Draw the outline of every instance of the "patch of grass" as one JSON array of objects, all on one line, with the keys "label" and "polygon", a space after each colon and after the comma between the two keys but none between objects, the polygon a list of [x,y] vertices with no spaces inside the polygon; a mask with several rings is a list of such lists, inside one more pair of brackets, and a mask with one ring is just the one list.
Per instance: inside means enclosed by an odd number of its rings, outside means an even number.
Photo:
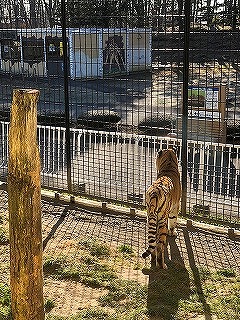
[{"label": "patch of grass", "polygon": [[63,269],[65,264],[66,264],[66,258],[63,256],[49,256],[47,257],[46,257],[43,263],[43,269],[44,273],[49,274],[59,274],[61,273]]},{"label": "patch of grass", "polygon": [[[226,320],[234,320],[239,318],[239,308],[240,302],[238,297],[240,290],[240,281],[233,270],[225,269],[213,272],[204,267],[193,270],[186,269],[178,264],[168,263],[168,270],[152,270],[153,274],[149,273],[150,281],[148,286],[142,285],[136,281],[124,280],[117,274],[118,266],[116,262],[119,258],[126,268],[139,261],[136,259],[130,261],[129,257],[132,257],[133,251],[131,247],[127,245],[120,246],[115,249],[110,249],[103,243],[89,241],[81,241],[78,256],[74,258],[74,264],[72,255],[61,257],[49,257],[45,260],[44,269],[51,270],[52,274],[59,280],[66,279],[78,281],[88,286],[96,288],[103,288],[108,291],[102,296],[98,300],[100,307],[96,309],[84,309],[74,316],[70,317],[48,318],[59,320],[101,319],[112,320],[148,320],[152,317],[158,319],[174,319],[178,320],[187,319],[191,314],[201,315],[207,312],[212,315],[216,315],[219,319]],[[113,258],[116,271],[112,268]],[[133,269],[139,269],[139,264],[138,266]]]},{"label": "patch of grass", "polygon": [[88,308],[90,309],[83,310],[75,317],[71,320],[89,319],[89,320],[93,319],[104,320],[106,319],[107,320],[113,319],[107,312],[99,308]]},{"label": "patch of grass", "polygon": [[4,227],[0,227],[0,245],[3,244],[7,244],[9,241],[8,234]]},{"label": "patch of grass", "polygon": [[198,270],[199,274],[201,280],[204,281],[210,279],[211,279],[212,276],[210,271],[208,271],[210,270],[204,267],[200,267]]},{"label": "patch of grass", "polygon": [[120,245],[118,248],[119,252],[123,253],[124,254],[128,254],[130,255],[134,253],[134,252],[131,246],[127,245],[123,244],[125,245]]},{"label": "patch of grass", "polygon": [[115,317],[110,315],[109,313],[104,310],[100,308],[88,308],[82,310],[75,315],[74,316],[66,317],[52,316],[52,315],[47,317],[47,320],[116,320],[116,318]]},{"label": "patch of grass", "polygon": [[219,319],[226,320],[235,320],[240,319],[240,299],[239,295],[240,289],[240,279],[232,269],[223,269],[212,273],[212,281],[207,281],[203,287],[207,302],[209,303],[212,313],[216,315]]},{"label": "patch of grass", "polygon": [[82,249],[87,249],[91,255],[96,257],[101,258],[110,256],[110,247],[104,243],[102,243],[97,240],[83,240],[85,241],[80,241],[79,244],[84,248]]},{"label": "patch of grass", "polygon": [[[98,301],[99,307],[82,309],[75,316],[54,316],[49,314],[45,317],[49,320],[86,320],[90,319],[123,320],[173,319],[178,320],[188,319],[192,315],[202,315],[208,313],[218,319],[225,320],[235,320],[240,319],[240,279],[233,269],[224,269],[214,272],[204,267],[192,270],[184,268],[178,264],[168,262],[168,270],[148,270],[150,282],[147,286],[131,280],[132,269],[139,270],[141,261],[134,253],[131,246],[125,245],[110,249],[106,244],[96,240],[87,241],[79,241],[79,250],[65,254],[54,255],[46,257],[44,261],[44,272],[47,277],[52,276],[60,281],[64,279],[78,281],[87,286],[105,289]],[[11,320],[10,305],[10,293],[8,287],[0,284],[0,320]],[[54,301],[50,300],[45,302],[45,310],[49,311],[55,306]],[[124,280],[125,270],[129,270],[129,280]],[[120,271],[121,266],[125,266],[122,275]]]},{"label": "patch of grass", "polygon": [[11,308],[10,303],[11,305],[10,291],[9,287],[5,284],[0,283],[0,319],[3,320],[8,320],[12,319],[11,314]]},{"label": "patch of grass", "polygon": [[138,261],[134,264],[133,269],[134,270],[138,270],[142,269],[142,264]]},{"label": "patch of grass", "polygon": [[76,265],[64,268],[59,275],[61,279],[71,279],[82,282],[84,284],[94,287],[106,287],[111,280],[116,278],[117,277],[114,271],[106,265],[105,264],[101,264],[97,264],[89,265],[87,266],[83,264],[76,264]]},{"label": "patch of grass", "polygon": [[[168,263],[168,270],[160,270],[156,272],[156,275],[150,275],[150,281],[148,289],[148,308],[149,312],[152,316],[156,315],[157,316],[165,317],[166,319],[170,318],[178,311],[179,301],[183,301],[188,300],[191,294],[191,280],[189,275],[189,271],[181,265],[176,265]],[[192,293],[194,294],[194,290]],[[194,281],[193,284],[194,287]]]},{"label": "patch of grass", "polygon": [[47,299],[44,304],[45,312],[47,312],[47,313],[51,311],[56,305],[54,301],[50,299]]},{"label": "patch of grass", "polygon": [[129,280],[121,280],[112,281],[112,282],[108,288],[109,292],[105,295],[99,298],[100,305],[104,307],[107,306],[112,308],[116,307],[121,314],[130,311],[130,308],[135,309],[140,307],[142,309],[146,307],[147,295],[148,290],[146,286],[140,285],[138,282]]},{"label": "patch of grass", "polygon": [[196,283],[196,279],[190,271],[190,294],[188,299],[180,300],[176,319],[183,319],[187,316],[185,315],[194,313],[199,314],[204,314],[208,310],[209,314],[214,315],[219,319],[224,320],[235,320],[240,319],[240,299],[239,295],[240,289],[240,279],[236,275],[234,271],[230,269],[224,269],[214,272],[210,272],[209,270],[200,268],[198,270],[201,281],[202,282]]},{"label": "patch of grass", "polygon": [[97,259],[85,256],[81,261],[77,261],[73,264],[65,259],[66,258],[59,256],[61,257],[49,257],[45,259],[44,266],[44,272],[48,275],[54,276],[59,279],[66,279],[78,281],[82,282],[84,284],[94,287],[106,287],[112,279],[116,279],[117,276],[114,270],[106,264],[99,262]]},{"label": "patch of grass", "polygon": [[223,276],[229,278],[231,278],[236,276],[236,272],[234,270],[230,269],[220,269],[222,270],[218,270],[217,273],[218,275]]}]

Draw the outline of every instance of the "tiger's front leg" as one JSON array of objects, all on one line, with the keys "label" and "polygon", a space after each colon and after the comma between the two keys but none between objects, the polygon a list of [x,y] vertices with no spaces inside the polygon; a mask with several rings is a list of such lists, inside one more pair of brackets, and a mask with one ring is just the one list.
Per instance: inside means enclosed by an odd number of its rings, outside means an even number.
[{"label": "tiger's front leg", "polygon": [[176,230],[175,229],[177,224],[177,220],[179,209],[179,204],[178,204],[174,206],[169,215],[168,220],[168,235],[171,236],[177,236]]}]

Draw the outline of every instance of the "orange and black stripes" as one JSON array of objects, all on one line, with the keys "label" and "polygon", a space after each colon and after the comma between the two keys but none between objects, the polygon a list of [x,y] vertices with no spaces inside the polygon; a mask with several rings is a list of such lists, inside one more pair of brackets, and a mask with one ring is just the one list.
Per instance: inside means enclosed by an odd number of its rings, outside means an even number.
[{"label": "orange and black stripes", "polygon": [[148,219],[148,248],[142,255],[143,259],[152,254],[157,256],[156,263],[161,267],[166,268],[164,261],[164,249],[166,242],[166,238],[169,233],[173,233],[176,223],[178,213],[181,190],[180,183],[180,178],[177,158],[173,150],[170,149],[159,152],[156,160],[157,172],[157,179],[148,189],[146,193],[146,200]]}]

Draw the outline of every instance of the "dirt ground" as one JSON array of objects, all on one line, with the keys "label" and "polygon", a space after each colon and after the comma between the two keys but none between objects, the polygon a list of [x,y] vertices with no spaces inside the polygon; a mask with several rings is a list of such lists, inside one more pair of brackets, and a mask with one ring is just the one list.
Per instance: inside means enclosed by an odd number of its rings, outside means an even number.
[{"label": "dirt ground", "polygon": [[[42,200],[43,236],[44,258],[51,257],[63,257],[68,256],[70,267],[74,268],[82,258],[82,253],[79,238],[88,241],[98,241],[107,245],[112,254],[104,261],[113,267],[120,280],[133,281],[146,288],[156,281],[155,275],[150,272],[150,259],[144,260],[140,257],[146,246],[147,234],[146,221],[142,218],[133,218],[129,216],[111,215],[87,211],[72,205]],[[227,236],[196,229],[190,230],[180,226],[177,230],[177,238],[169,240],[166,256],[167,263],[170,267],[169,274],[165,273],[162,274],[170,283],[176,281],[171,273],[172,267],[181,271],[181,276],[174,285],[181,287],[190,278],[187,270],[191,270],[193,279],[199,291],[202,292],[201,283],[198,270],[209,270],[213,272],[220,270],[233,270],[238,277],[240,273],[240,243],[239,239],[231,240]],[[87,308],[98,308],[100,298],[108,293],[107,287],[96,287],[84,284],[74,279],[62,279],[52,276],[44,276],[44,298],[55,302],[49,314],[60,317],[73,315]],[[0,259],[0,282],[9,283],[9,250],[8,245],[0,245],[1,254]],[[134,253],[127,258],[116,253],[118,248],[123,245],[130,247]],[[6,191],[1,191],[1,215],[7,215],[7,195]],[[189,312],[187,319],[206,319],[204,315]],[[109,305],[101,309],[113,314],[117,310]],[[180,292],[179,302],[185,298],[186,293]],[[211,320],[220,319],[213,314]],[[149,319],[163,319],[159,317],[150,317]],[[139,319],[147,319],[149,318],[135,318]]]}]

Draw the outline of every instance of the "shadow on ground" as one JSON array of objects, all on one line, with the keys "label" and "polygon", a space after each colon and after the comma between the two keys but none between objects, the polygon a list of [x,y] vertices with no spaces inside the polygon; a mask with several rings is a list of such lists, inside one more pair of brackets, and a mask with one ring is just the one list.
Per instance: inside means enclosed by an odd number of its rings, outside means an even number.
[{"label": "shadow on ground", "polygon": [[169,238],[168,243],[170,247],[170,256],[174,258],[170,260],[167,252],[165,252],[165,258],[167,262],[168,266],[168,270],[156,269],[152,264],[151,269],[142,269],[143,273],[149,275],[148,295],[147,304],[149,319],[155,320],[158,319],[172,319],[173,314],[177,312],[180,299],[181,300],[187,300],[190,295],[190,283],[188,270],[184,267],[184,262],[179,251],[174,238]]},{"label": "shadow on ground", "polygon": [[[212,310],[206,299],[206,293],[203,288],[203,281],[201,274],[202,266],[196,263],[197,257],[194,253],[196,249],[194,244],[191,240],[192,233],[187,228],[183,228],[182,231],[186,251],[184,257],[188,267],[186,269],[183,258],[183,252],[180,252],[179,247],[182,249],[182,244],[178,247],[175,238],[168,237],[168,242],[169,250],[165,252],[165,258],[167,262],[168,270],[158,269],[152,264],[150,269],[146,268],[142,270],[145,275],[149,275],[147,307],[148,311],[149,319],[154,320],[168,320],[175,319],[175,314],[179,320],[179,315],[177,315],[179,308],[179,303],[182,301],[191,299],[191,295],[193,294],[193,286],[196,294],[196,298],[202,311],[202,318],[206,320],[212,320]],[[198,230],[196,233],[203,232]],[[217,248],[221,251],[221,248]]]}]

